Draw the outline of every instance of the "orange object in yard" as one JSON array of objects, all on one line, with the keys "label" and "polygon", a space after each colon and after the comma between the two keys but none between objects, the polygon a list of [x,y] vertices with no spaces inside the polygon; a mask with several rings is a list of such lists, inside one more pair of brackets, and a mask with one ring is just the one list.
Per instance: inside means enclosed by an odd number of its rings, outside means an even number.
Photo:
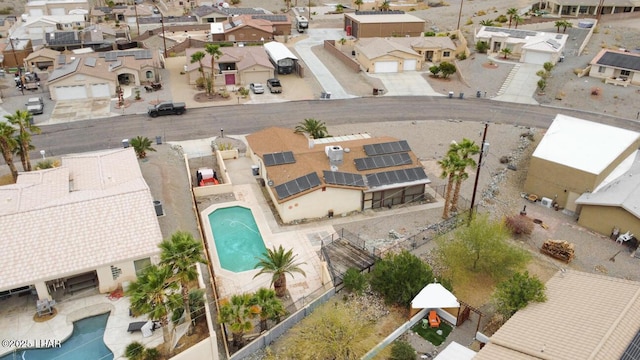
[{"label": "orange object in yard", "polygon": [[441,320],[437,314],[435,310],[431,310],[428,317],[429,323],[432,328],[436,328],[440,326]]}]

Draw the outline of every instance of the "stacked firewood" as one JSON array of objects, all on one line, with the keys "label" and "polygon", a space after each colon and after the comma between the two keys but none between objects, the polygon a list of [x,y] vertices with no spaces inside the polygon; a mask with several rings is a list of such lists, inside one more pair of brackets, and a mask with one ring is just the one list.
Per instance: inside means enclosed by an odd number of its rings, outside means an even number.
[{"label": "stacked firewood", "polygon": [[574,244],[561,240],[546,240],[543,244],[540,251],[555,258],[564,261],[568,263],[574,258]]}]

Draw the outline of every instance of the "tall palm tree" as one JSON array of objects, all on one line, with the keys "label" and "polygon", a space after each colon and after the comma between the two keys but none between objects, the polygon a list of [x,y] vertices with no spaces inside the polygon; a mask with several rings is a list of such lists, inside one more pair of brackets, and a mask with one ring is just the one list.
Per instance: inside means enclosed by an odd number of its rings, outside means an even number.
[{"label": "tall palm tree", "polygon": [[506,13],[509,17],[509,28],[511,28],[512,21],[514,16],[518,15],[518,9],[516,8],[509,8]]},{"label": "tall palm tree", "polygon": [[159,245],[161,252],[160,257],[161,259],[160,264],[168,267],[172,270],[173,275],[173,279],[178,281],[180,285],[185,315],[185,320],[189,325],[189,329],[192,325],[191,312],[189,301],[189,283],[197,279],[198,274],[196,266],[198,262],[204,264],[207,262],[203,255],[203,246],[201,242],[196,240],[191,233],[183,231],[177,231],[172,235],[170,239],[163,240]]},{"label": "tall palm tree", "polygon": [[131,146],[133,147],[137,157],[141,159],[146,158],[146,152],[151,151],[155,152],[156,150],[151,146],[152,144],[151,140],[146,137],[138,136],[131,139],[130,142]]},{"label": "tall palm tree", "polygon": [[390,9],[390,4],[389,0],[385,0],[380,6],[380,11],[389,11]]},{"label": "tall palm tree", "polygon": [[277,320],[286,313],[286,311],[281,300],[277,298],[274,290],[261,287],[252,297],[251,304],[259,307],[260,327],[260,331],[268,330],[267,320]]},{"label": "tall palm tree", "polygon": [[41,131],[39,127],[32,124],[32,115],[26,110],[18,110],[12,115],[5,115],[4,117],[12,124],[18,126],[18,132],[16,139],[20,147],[20,151],[18,152],[20,156],[24,171],[31,171],[32,169],[30,160],[29,151],[31,148],[31,134],[39,134]]},{"label": "tall palm tree", "polygon": [[358,12],[359,11],[361,6],[362,4],[363,6],[363,0],[355,0],[354,3],[357,7]]},{"label": "tall palm tree", "polygon": [[442,159],[438,161],[442,171],[440,176],[447,179],[447,183],[445,193],[445,201],[442,218],[446,219],[449,218],[449,210],[451,202],[451,196],[453,187],[456,177],[458,168],[461,161],[457,153],[448,152]]},{"label": "tall palm tree", "polygon": [[311,138],[316,139],[328,137],[326,124],[322,121],[317,120],[312,118],[307,118],[294,128],[295,133],[307,133]]},{"label": "tall palm tree", "polygon": [[456,154],[460,160],[456,170],[455,183],[455,187],[451,203],[451,208],[453,211],[457,211],[457,205],[461,188],[462,181],[467,180],[469,176],[466,170],[469,167],[473,167],[477,165],[475,161],[471,156],[480,153],[480,147],[474,142],[466,138],[460,143],[451,144],[449,151]]},{"label": "tall palm tree", "polygon": [[283,297],[286,293],[286,275],[289,274],[293,276],[295,272],[299,273],[306,277],[306,273],[299,267],[303,263],[295,263],[295,259],[297,255],[293,255],[292,249],[286,251],[281,244],[278,248],[268,249],[262,256],[254,268],[261,268],[254,278],[260,275],[269,273],[272,274],[272,278],[271,283],[274,287],[277,297]]},{"label": "tall palm tree", "polygon": [[562,21],[563,33],[566,33],[566,30],[569,26],[569,28],[573,27],[573,25],[570,21],[564,20]]},{"label": "tall palm tree", "polygon": [[515,26],[515,29],[517,29],[518,25],[523,23],[524,19],[520,16],[516,14],[517,15],[514,15],[512,19]]},{"label": "tall palm tree", "polygon": [[557,29],[558,34],[560,31],[560,27],[564,26],[563,25],[563,20],[559,20],[555,22],[554,25]]},{"label": "tall palm tree", "polygon": [[18,171],[13,161],[13,152],[18,146],[15,137],[14,139],[15,129],[13,126],[6,122],[0,122],[0,151],[6,164],[8,165],[12,175],[14,182],[17,180],[18,175]]},{"label": "tall palm tree", "polygon": [[238,348],[243,347],[243,335],[253,329],[252,319],[256,317],[260,311],[258,307],[251,304],[251,294],[241,294],[239,295],[232,295],[230,299],[222,299],[220,305],[218,321],[227,325],[233,336],[233,344]]},{"label": "tall palm tree", "polygon": [[204,71],[202,61],[205,57],[206,55],[203,51],[198,51],[194,53],[191,56],[190,62],[193,63],[199,63],[199,71],[201,74],[201,76],[204,80]]},{"label": "tall palm tree", "polygon": [[130,297],[131,309],[135,315],[147,314],[150,319],[154,321],[159,321],[162,326],[165,350],[167,354],[170,352],[171,338],[170,334],[168,317],[171,311],[177,307],[180,303],[180,295],[177,291],[177,283],[172,281],[173,273],[171,268],[164,266],[150,265],[143,270],[138,279],[130,284],[126,294]]},{"label": "tall palm tree", "polygon": [[210,43],[205,45],[205,52],[211,56],[211,79],[212,83],[214,86],[211,88],[215,87],[215,74],[216,74],[215,67],[215,60],[218,60],[223,54],[220,50],[220,46],[215,44],[210,44]]}]

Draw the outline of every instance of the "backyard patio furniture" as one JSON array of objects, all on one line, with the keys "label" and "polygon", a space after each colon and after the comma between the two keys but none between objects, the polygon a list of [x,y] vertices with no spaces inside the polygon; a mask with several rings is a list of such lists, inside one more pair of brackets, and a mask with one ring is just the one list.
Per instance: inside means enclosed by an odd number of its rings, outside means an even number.
[{"label": "backyard patio furniture", "polygon": [[143,337],[147,337],[151,336],[154,330],[159,328],[162,326],[157,322],[149,320],[147,321],[133,322],[129,324],[127,331],[131,333],[138,331],[142,331]]},{"label": "backyard patio furniture", "polygon": [[435,310],[431,310],[428,317],[429,321],[430,327],[435,328],[439,327],[441,322],[441,320],[437,314]]}]

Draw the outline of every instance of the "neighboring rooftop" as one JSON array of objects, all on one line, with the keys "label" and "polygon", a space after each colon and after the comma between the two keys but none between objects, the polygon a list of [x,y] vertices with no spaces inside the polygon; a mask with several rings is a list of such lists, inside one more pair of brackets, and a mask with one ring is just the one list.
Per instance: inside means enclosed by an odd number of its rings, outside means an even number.
[{"label": "neighboring rooftop", "polygon": [[0,227],[4,233],[0,240],[3,250],[0,256],[3,269],[0,279],[0,290],[10,289],[43,280],[48,280],[75,274],[122,261],[150,256],[158,252],[157,245],[162,239],[149,188],[142,176],[138,161],[132,148],[63,156],[61,167],[18,174],[17,184],[0,186]]},{"label": "neighboring rooftop", "polygon": [[636,71],[640,71],[640,54],[633,53],[622,51],[607,49],[602,49],[594,58],[591,62],[592,65],[597,65],[613,67],[621,69],[631,70]]},{"label": "neighboring rooftop", "polygon": [[640,138],[640,133],[612,126],[584,120],[564,115],[558,114],[535,150],[533,156],[593,174],[599,174],[635,142]]},{"label": "neighboring rooftop", "polygon": [[423,23],[426,21],[410,14],[398,13],[384,14],[387,12],[373,12],[376,14],[359,14],[357,11],[355,14],[351,13],[346,13],[345,16],[353,19],[360,23],[403,23]]}]

